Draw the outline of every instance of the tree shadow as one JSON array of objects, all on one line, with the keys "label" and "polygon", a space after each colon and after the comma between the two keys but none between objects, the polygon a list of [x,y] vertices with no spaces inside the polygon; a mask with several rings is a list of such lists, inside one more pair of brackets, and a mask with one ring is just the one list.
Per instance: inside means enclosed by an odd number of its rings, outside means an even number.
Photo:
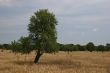
[{"label": "tree shadow", "polygon": [[18,65],[26,65],[30,66],[35,65],[39,65],[37,66],[41,65],[46,66],[44,65],[53,66],[57,66],[61,69],[65,69],[76,68],[77,67],[78,68],[82,67],[81,66],[80,62],[71,61],[70,59],[70,61],[66,60],[52,60],[44,61],[46,60],[42,60],[37,63],[36,64],[32,61],[15,61],[11,62],[14,63]]},{"label": "tree shadow", "polygon": [[13,61],[12,63],[19,65],[33,65],[35,63],[32,61]]},{"label": "tree shadow", "polygon": [[10,70],[12,68],[10,67],[0,67],[0,71]]}]

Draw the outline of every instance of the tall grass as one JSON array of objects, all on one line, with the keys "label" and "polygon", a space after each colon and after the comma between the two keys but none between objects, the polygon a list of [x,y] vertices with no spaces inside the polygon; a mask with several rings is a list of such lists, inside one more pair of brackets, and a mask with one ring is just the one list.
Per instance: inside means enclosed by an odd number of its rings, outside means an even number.
[{"label": "tall grass", "polygon": [[[35,53],[33,52],[27,56],[26,61],[25,59],[25,55],[17,54],[17,56],[16,56],[12,53],[11,53],[8,51],[3,51],[5,52],[0,52],[0,73],[110,73],[110,52],[103,52],[105,53],[100,52],[96,53],[98,52],[91,52],[93,53],[87,52],[72,52],[68,54],[64,52],[60,52],[55,54],[56,55],[52,54],[45,54],[41,57],[39,62],[38,64],[34,64],[33,61],[35,57]],[[19,59],[18,61],[17,57],[18,55]]]}]

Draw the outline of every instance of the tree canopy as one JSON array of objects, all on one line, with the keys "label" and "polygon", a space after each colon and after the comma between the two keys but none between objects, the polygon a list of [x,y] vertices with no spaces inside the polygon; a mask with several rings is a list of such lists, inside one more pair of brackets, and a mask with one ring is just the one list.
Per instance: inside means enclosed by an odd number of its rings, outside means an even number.
[{"label": "tree canopy", "polygon": [[87,50],[91,52],[95,49],[95,47],[93,43],[94,42],[89,42],[86,46]]}]

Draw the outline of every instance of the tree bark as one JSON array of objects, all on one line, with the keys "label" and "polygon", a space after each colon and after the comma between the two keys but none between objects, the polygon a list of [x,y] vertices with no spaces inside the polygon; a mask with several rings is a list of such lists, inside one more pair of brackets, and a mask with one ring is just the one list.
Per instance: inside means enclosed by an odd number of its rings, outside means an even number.
[{"label": "tree bark", "polygon": [[42,54],[40,50],[39,49],[35,58],[34,63],[38,63],[39,59],[40,58]]}]

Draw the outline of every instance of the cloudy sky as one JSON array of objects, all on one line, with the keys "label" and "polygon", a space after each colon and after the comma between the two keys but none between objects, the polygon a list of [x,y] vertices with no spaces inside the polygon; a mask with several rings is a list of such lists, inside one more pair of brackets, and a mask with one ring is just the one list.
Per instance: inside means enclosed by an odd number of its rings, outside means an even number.
[{"label": "cloudy sky", "polygon": [[17,40],[21,37],[19,36],[26,36],[28,35],[27,26],[28,25],[30,16],[32,16],[34,12],[40,9],[48,9],[55,14],[59,25],[57,26],[58,36],[58,42],[61,43],[70,44],[68,43],[79,44],[85,44],[91,41],[92,42],[93,42],[96,44],[101,44],[110,43],[110,5],[110,0],[0,0],[0,43],[9,43],[13,40]]}]

